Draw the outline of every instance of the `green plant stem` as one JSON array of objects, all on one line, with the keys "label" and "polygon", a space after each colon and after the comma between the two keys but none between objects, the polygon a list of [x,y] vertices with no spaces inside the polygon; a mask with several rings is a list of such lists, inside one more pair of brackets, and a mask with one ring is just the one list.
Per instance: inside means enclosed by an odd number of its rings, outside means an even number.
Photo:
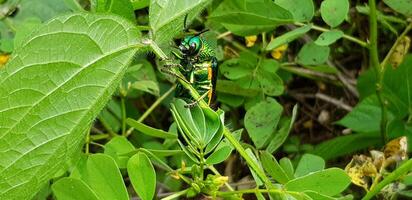
[{"label": "green plant stem", "polygon": [[186,194],[189,190],[190,189],[186,189],[175,193],[171,195],[161,199],[162,200],[170,200],[175,199]]},{"label": "green plant stem", "polygon": [[381,66],[386,66],[387,64],[387,63],[393,54],[395,52],[396,48],[402,40],[406,35],[412,28],[412,23],[411,21],[399,37],[397,37],[397,39],[386,56],[385,57],[383,61],[381,62]]},{"label": "green plant stem", "polygon": [[125,97],[123,96],[121,96],[121,110],[122,120],[121,118],[122,124],[122,136],[126,136],[126,112]]},{"label": "green plant stem", "polygon": [[[274,188],[274,186],[270,180],[266,175],[264,172],[251,157],[247,154],[245,150],[228,129],[226,126],[223,131],[223,133],[227,140],[233,145],[240,155],[244,158],[246,162],[249,166],[265,184],[267,188]],[[191,95],[194,99],[199,99],[200,96],[194,88],[189,84],[185,81],[178,79],[179,83],[184,87],[189,90],[189,91]],[[152,41],[150,42],[148,42],[148,43],[154,52],[163,60],[167,60],[167,57],[161,49]],[[202,100],[198,102],[201,107],[208,107],[204,100]],[[177,74],[181,76],[180,72],[176,71]]]},{"label": "green plant stem", "polygon": [[362,199],[363,200],[368,200],[370,199],[378,193],[387,185],[397,180],[402,176],[407,173],[412,169],[412,159],[411,159],[407,161],[394,171],[391,173],[384,179],[378,184],[369,191]]},{"label": "green plant stem", "polygon": [[378,32],[377,17],[376,0],[369,0],[370,13],[369,16],[369,26],[370,32],[369,41],[369,58],[370,68],[375,68],[377,77],[376,92],[380,103],[381,109],[381,119],[380,126],[381,138],[384,145],[387,141],[387,133],[386,129],[388,121],[387,116],[387,105],[386,101],[383,96],[382,91],[383,93],[383,83],[385,70],[385,66],[380,65],[378,52],[378,42],[377,44]]},{"label": "green plant stem", "polygon": [[[173,92],[176,87],[176,85],[174,85],[160,97],[144,112],[142,116],[139,117],[138,122],[143,122],[153,111],[157,106]],[[125,135],[126,135],[126,137],[130,136],[134,129],[133,127],[132,127],[128,129]]]},{"label": "green plant stem", "polygon": [[100,122],[103,126],[108,132],[108,134],[112,137],[118,136],[117,135],[112,129],[109,125],[106,120],[103,119],[105,118],[100,117],[98,118]]},{"label": "green plant stem", "polygon": [[98,135],[92,135],[90,136],[90,140],[93,141],[101,140],[109,138],[111,136],[108,134],[100,134]]},{"label": "green plant stem", "polygon": [[[368,44],[365,42],[355,37],[345,34],[342,36],[343,38],[358,44],[363,47],[368,47]],[[330,29],[324,28],[316,25],[312,25],[311,29],[316,30],[322,32],[326,32],[330,31]],[[307,24],[299,22],[295,22],[294,24],[298,26],[306,26]]]}]

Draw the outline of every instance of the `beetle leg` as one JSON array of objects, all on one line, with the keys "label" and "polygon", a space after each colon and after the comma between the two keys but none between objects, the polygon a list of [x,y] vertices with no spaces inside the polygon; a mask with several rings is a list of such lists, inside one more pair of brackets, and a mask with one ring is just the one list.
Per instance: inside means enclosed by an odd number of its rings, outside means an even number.
[{"label": "beetle leg", "polygon": [[168,74],[177,78],[189,84],[190,84],[190,82],[186,80],[187,79],[179,75],[173,71],[169,68],[161,68],[160,71],[164,73]]},{"label": "beetle leg", "polygon": [[205,97],[209,95],[210,91],[207,91],[207,92],[203,94],[196,100],[192,102],[185,105],[186,108],[191,108],[198,104],[199,102],[200,101],[205,98]]}]

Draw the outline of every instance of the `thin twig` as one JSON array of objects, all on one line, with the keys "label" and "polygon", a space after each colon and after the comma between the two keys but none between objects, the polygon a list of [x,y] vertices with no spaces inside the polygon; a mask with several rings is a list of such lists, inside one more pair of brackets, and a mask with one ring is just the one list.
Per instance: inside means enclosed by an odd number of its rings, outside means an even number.
[{"label": "thin twig", "polygon": [[316,93],[315,97],[337,106],[338,107],[348,111],[348,112],[352,111],[353,108],[350,106],[346,104],[341,100],[339,100],[335,98],[329,96],[321,93]]}]

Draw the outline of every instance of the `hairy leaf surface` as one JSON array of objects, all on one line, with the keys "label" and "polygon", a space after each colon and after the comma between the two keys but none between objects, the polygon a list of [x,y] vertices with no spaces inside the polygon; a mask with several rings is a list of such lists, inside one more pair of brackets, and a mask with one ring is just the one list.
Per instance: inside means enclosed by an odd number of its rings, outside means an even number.
[{"label": "hairy leaf surface", "polygon": [[59,170],[64,169],[64,164],[79,147],[83,140],[84,134],[92,121],[103,107],[119,83],[131,58],[135,53],[139,44],[138,40],[140,33],[128,22],[121,18],[109,15],[74,14],[57,18],[38,28],[27,40],[22,43],[22,47],[16,50],[10,62],[0,72],[0,199],[29,199]]}]

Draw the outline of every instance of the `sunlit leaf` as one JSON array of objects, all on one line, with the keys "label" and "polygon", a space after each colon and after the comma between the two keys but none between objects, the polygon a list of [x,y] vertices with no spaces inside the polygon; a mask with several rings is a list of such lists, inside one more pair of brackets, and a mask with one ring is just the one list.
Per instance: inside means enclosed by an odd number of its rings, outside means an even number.
[{"label": "sunlit leaf", "polygon": [[138,41],[140,34],[134,25],[121,18],[109,15],[75,14],[57,18],[38,28],[23,43],[22,47],[16,50],[14,56],[0,72],[0,117],[1,121],[0,132],[0,193],[0,199],[29,199],[58,171],[63,169],[66,163],[79,148],[84,139],[84,135],[90,124],[109,99],[117,86],[130,60],[137,50]]},{"label": "sunlit leaf", "polygon": [[127,165],[127,169],[132,185],[136,192],[142,200],[152,200],[154,196],[156,187],[156,173],[148,157],[143,153],[139,152],[130,159]]}]

